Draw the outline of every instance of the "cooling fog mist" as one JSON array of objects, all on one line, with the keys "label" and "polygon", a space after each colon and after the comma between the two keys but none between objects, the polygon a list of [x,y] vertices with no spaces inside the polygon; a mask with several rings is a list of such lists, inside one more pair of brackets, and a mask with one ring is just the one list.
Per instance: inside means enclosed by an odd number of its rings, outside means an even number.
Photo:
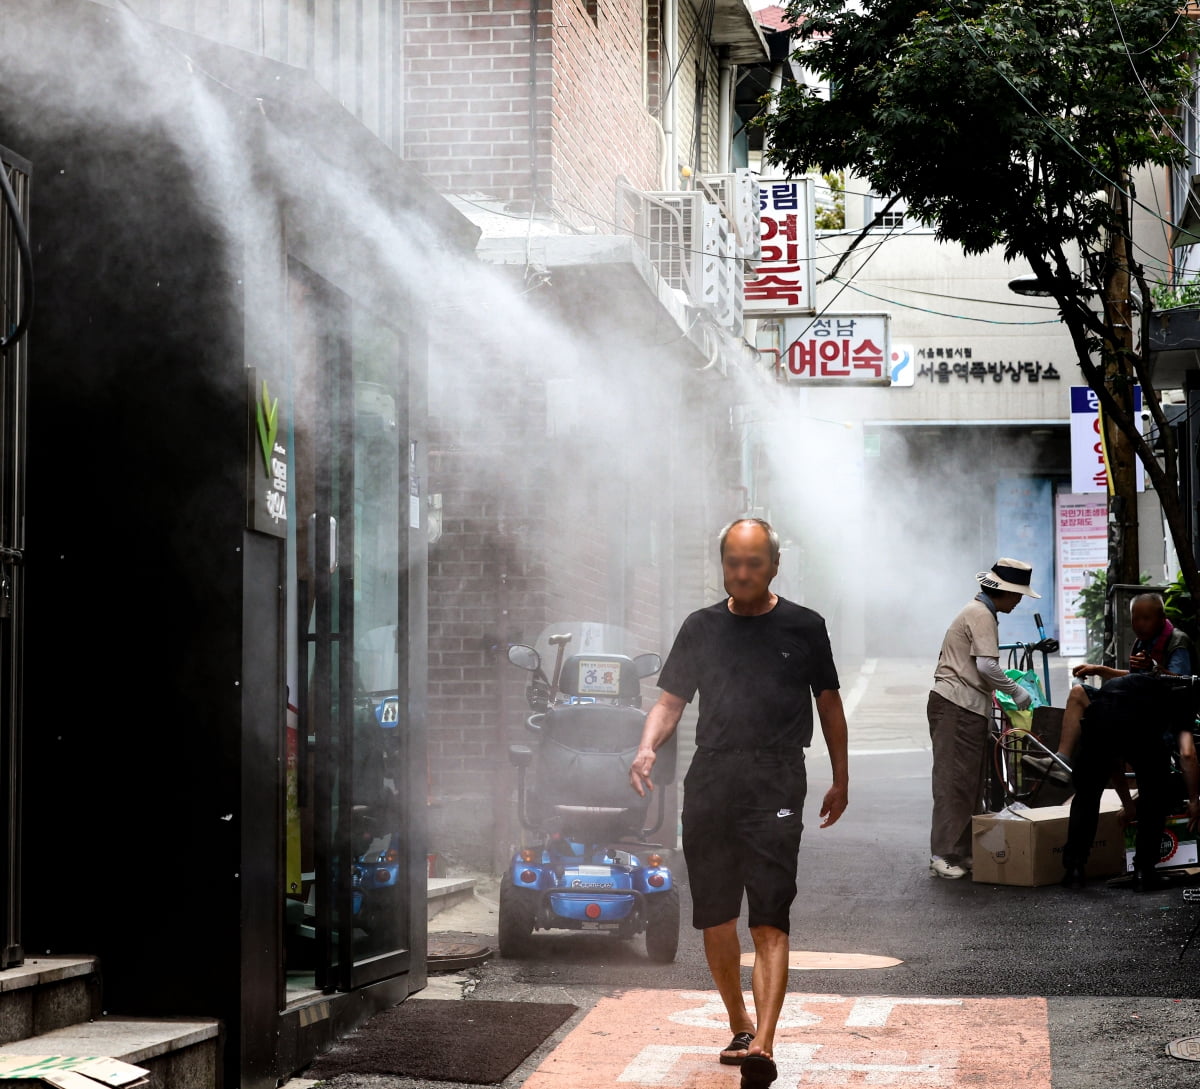
[{"label": "cooling fog mist", "polygon": [[[513,837],[507,743],[524,740],[524,678],[504,660],[508,643],[533,641],[554,620],[590,620],[630,629],[635,650],[666,652],[686,613],[722,597],[716,537],[723,524],[745,514],[768,516],[785,540],[778,592],[824,614],[846,679],[863,658],[885,655],[918,659],[927,678],[945,625],[974,591],[974,576],[997,556],[996,480],[1036,470],[1044,451],[968,429],[870,429],[879,390],[810,392],[778,384],[751,351],[715,367],[647,287],[609,268],[554,264],[542,217],[531,217],[508,248],[485,241],[473,256],[438,233],[453,214],[429,188],[411,183],[407,203],[391,199],[397,165],[382,147],[378,164],[349,155],[341,118],[326,131],[307,119],[304,143],[294,136],[299,84],[267,95],[248,75],[219,69],[193,42],[116,6],[81,22],[75,5],[64,4],[29,20],[6,12],[0,48],[0,102],[35,102],[42,136],[57,138],[55,161],[36,164],[70,181],[77,140],[145,155],[144,186],[112,196],[140,228],[170,225],[179,196],[160,182],[179,169],[225,260],[207,288],[228,300],[215,320],[236,324],[249,362],[272,361],[292,373],[290,402],[299,416],[317,409],[325,395],[319,357],[305,358],[296,341],[320,344],[320,321],[288,313],[284,252],[301,265],[314,254],[340,291],[382,317],[413,316],[410,359],[428,358],[428,406],[420,421],[428,474],[412,497],[429,528],[429,707],[431,823],[442,847],[453,840],[459,861],[488,864],[491,843],[506,849]],[[73,260],[77,276],[122,274],[105,266],[106,237],[80,237]],[[332,432],[309,436],[309,461],[328,463],[339,454]],[[129,282],[149,306],[174,284],[169,276],[161,283]],[[85,379],[101,389],[115,377],[94,369]],[[289,687],[297,685],[299,652],[293,644]],[[288,631],[298,631],[296,604],[289,601]],[[290,553],[289,582],[304,560]]]}]

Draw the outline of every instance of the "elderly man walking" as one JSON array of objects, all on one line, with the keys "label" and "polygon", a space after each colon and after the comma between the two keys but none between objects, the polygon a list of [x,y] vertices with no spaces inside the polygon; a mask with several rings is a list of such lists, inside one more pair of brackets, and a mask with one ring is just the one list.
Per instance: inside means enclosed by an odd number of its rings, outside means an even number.
[{"label": "elderly man walking", "polygon": [[[688,702],[700,691],[696,754],[685,779],[682,836],[694,907],[693,925],[702,931],[708,965],[727,1011],[733,1038],[719,1056],[722,1063],[741,1066],[742,1089],[771,1085],[778,1075],[772,1057],[776,1028],[787,986],[790,907],[796,895],[797,862],[806,793],[805,748],[812,742],[814,698],[832,764],[833,781],[821,806],[822,829],[834,824],[845,810],[848,796],[847,729],[825,622],[817,613],[775,595],[769,587],[779,568],[780,540],[769,524],[759,519],[742,519],[725,528],[719,540],[726,599],[686,617],[658,681],[662,694],[648,715],[639,751],[631,769],[631,783],[640,795],[654,786],[651,777],[656,750],[672,735]],[[737,924],[744,894],[748,902],[750,932],[756,952],[752,977],[755,1017],[751,1018],[743,997]]]},{"label": "elderly man walking", "polygon": [[933,805],[929,873],[944,879],[961,879],[972,867],[971,823],[981,801],[986,769],[988,732],[993,690],[1008,692],[1022,710],[1031,704],[1030,694],[1005,675],[999,664],[998,613],[1010,613],[1025,596],[1040,597],[1030,586],[1033,568],[1018,560],[1001,558],[990,569],[975,576],[981,591],[966,605],[950,625],[943,640],[927,706],[933,758],[932,779]]}]

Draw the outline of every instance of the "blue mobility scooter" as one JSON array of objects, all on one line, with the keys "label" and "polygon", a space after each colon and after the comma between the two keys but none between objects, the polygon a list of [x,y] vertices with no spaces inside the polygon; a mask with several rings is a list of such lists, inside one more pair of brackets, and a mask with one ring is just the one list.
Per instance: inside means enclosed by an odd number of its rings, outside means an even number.
[{"label": "blue mobility scooter", "polygon": [[[605,931],[625,940],[644,932],[648,958],[665,964],[675,960],[680,918],[679,894],[657,844],[644,842],[661,827],[665,812],[664,789],[675,777],[675,738],[658,751],[653,777],[657,789],[648,797],[640,797],[630,785],[629,770],[637,751],[646,718],[641,706],[641,680],[658,672],[662,665],[658,654],[628,655],[587,650],[563,658],[576,633],[568,632],[547,639],[558,652],[553,678],[546,678],[537,649],[522,644],[509,647],[509,661],[534,675],[526,693],[534,713],[527,718],[527,728],[537,736],[535,746],[510,745],[510,760],[518,770],[518,802],[521,824],[537,837],[535,845],[521,847],[514,855],[500,884],[499,947],[505,957],[525,957],[535,953],[534,930]],[[599,643],[600,634],[615,630],[602,625],[582,625],[575,646]],[[652,803],[657,811],[653,826],[646,824]]]}]

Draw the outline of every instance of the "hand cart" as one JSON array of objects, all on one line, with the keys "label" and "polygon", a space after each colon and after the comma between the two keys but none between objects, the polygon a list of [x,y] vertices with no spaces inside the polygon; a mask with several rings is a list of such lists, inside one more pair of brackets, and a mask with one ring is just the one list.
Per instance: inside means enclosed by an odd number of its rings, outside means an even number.
[{"label": "hand cart", "polygon": [[[1049,789],[1052,798],[1058,785],[1046,771],[1040,771],[1023,763],[1023,757],[1030,754],[1047,757],[1069,773],[1071,769],[1037,733],[1038,718],[1051,719],[1047,726],[1061,718],[1062,710],[1048,706],[1035,711],[1030,729],[1014,727],[1001,706],[993,699],[990,734],[994,757],[989,763],[984,799],[989,811],[999,811],[1017,801],[1026,805],[1047,804],[1048,798],[1042,798],[1043,791]],[[1001,644],[999,650],[1008,652],[1008,668],[1024,672],[1035,671],[1035,655],[1040,654],[1043,691],[1048,705],[1052,699],[1048,655],[1059,650],[1058,640],[1047,637],[1040,614],[1035,614],[1034,619],[1039,635],[1038,642]],[[1038,711],[1049,712],[1039,716]]]}]

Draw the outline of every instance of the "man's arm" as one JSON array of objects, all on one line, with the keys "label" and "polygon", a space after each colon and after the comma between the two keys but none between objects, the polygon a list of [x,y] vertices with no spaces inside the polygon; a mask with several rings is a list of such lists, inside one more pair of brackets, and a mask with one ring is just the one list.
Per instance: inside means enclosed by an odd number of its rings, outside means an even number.
[{"label": "man's arm", "polygon": [[836,689],[826,689],[817,694],[815,700],[821,726],[832,765],[833,783],[825,795],[820,812],[822,818],[821,829],[836,823],[848,805],[848,731],[840,692]]},{"label": "man's arm", "polygon": [[637,755],[630,769],[631,786],[640,795],[644,797],[647,789],[654,790],[654,785],[649,776],[656,759],[656,752],[674,733],[687,702],[682,698],[664,690],[647,715]]},{"label": "man's arm", "polygon": [[1130,671],[1097,664],[1082,664],[1073,668],[1072,673],[1074,677],[1081,678],[1095,676],[1100,678],[1104,681],[1127,675]]}]

